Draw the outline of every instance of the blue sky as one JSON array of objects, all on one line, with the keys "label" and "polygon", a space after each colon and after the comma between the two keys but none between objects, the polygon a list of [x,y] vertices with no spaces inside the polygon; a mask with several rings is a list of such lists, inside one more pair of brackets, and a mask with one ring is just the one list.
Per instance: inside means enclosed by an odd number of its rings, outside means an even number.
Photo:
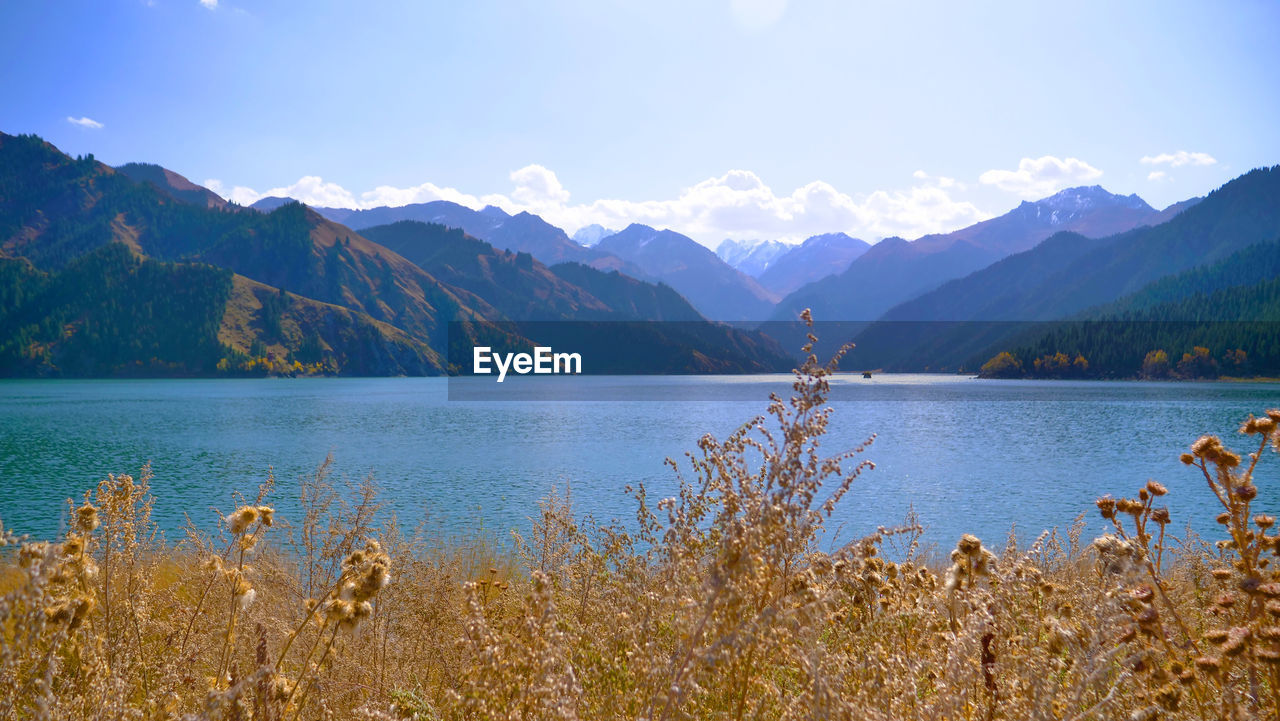
[{"label": "blue sky", "polygon": [[1273,2],[873,3],[809,0],[446,2],[259,2],[248,0],[70,0],[0,5],[0,131],[39,134],[72,154],[92,152],[104,162],[155,161],[243,202],[275,190],[318,204],[358,206],[446,199],[537,211],[570,230],[592,221],[616,228],[633,220],[681,230],[712,246],[724,237],[801,239],[809,234],[839,229],[867,239],[953,229],[1072,184],[1100,184],[1116,193],[1137,193],[1157,207],[1204,193],[1252,167],[1280,163],[1279,4]]}]

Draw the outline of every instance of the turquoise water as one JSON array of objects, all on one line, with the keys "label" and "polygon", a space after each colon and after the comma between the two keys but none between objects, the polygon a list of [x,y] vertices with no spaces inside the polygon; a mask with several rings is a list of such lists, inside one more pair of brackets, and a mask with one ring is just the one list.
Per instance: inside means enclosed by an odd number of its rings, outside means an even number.
[{"label": "turquoise water", "polygon": [[[576,508],[602,519],[632,520],[634,507],[622,489],[643,481],[656,499],[674,488],[674,476],[662,461],[693,449],[704,432],[721,436],[765,409],[769,391],[789,392],[790,377],[587,377],[526,379],[563,384],[522,387],[571,389],[573,398],[611,400],[450,402],[447,379],[0,381],[0,519],[11,530],[51,537],[65,524],[65,502],[109,473],[135,472],[149,459],[155,474],[156,518],[173,539],[186,514],[206,528],[214,524],[214,508],[230,510],[234,491],[250,494],[273,468],[278,481],[274,502],[285,516],[295,512],[298,481],[333,452],[336,476],[358,480],[372,473],[387,508],[409,523],[427,516],[444,531],[480,532],[504,542],[512,528],[525,529],[539,499],[554,486],[571,486]],[[1214,531],[1212,499],[1202,481],[1176,458],[1201,432],[1219,433],[1240,450],[1245,443],[1234,431],[1247,413],[1280,406],[1280,384],[987,381],[954,376],[882,375],[870,380],[842,376],[833,382],[835,417],[825,449],[832,452],[855,446],[872,432],[880,435],[864,456],[878,465],[859,480],[832,523],[844,538],[898,522],[912,505],[928,528],[926,540],[947,546],[963,531],[1000,543],[1015,520],[1022,539],[1051,526],[1066,526],[1083,510],[1097,529],[1092,501],[1102,493],[1131,494],[1150,477],[1167,484],[1176,527],[1190,520],[1200,531]],[[1259,479],[1261,508],[1278,509],[1280,459],[1269,453]]]}]

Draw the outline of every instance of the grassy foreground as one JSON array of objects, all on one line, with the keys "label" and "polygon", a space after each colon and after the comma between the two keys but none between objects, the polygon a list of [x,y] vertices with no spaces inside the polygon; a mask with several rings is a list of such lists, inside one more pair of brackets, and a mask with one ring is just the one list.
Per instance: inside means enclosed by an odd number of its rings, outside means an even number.
[{"label": "grassy foreground", "polygon": [[1280,549],[1273,517],[1252,514],[1254,468],[1269,447],[1280,448],[1279,411],[1248,419],[1242,428],[1253,452],[1243,458],[1206,435],[1183,456],[1222,503],[1221,522],[1232,540],[1212,546],[1172,535],[1162,486],[1151,481],[1132,498],[1100,498],[1097,511],[1114,524],[1110,535],[1082,541],[1082,524],[997,553],[972,536],[959,538],[948,565],[930,567],[917,548],[918,528],[887,529],[828,554],[817,551],[816,537],[866,463],[853,452],[827,458],[818,451],[830,411],[825,404],[829,371],[811,358],[797,373],[794,394],[722,441],[706,436],[681,469],[679,495],[653,502],[637,487],[635,521],[625,528],[576,519],[566,496],[549,497],[513,554],[496,554],[482,544],[444,543],[389,522],[375,526],[376,495],[367,487],[348,497],[320,474],[303,485],[303,518],[288,528],[269,507],[270,484],[221,520],[217,538],[192,530],[181,544],[161,545],[150,520],[149,474],[109,477],[72,507],[72,528],[60,543],[27,542],[0,531],[0,719],[393,719],[1194,719],[1280,718],[1280,572],[1271,564]]}]

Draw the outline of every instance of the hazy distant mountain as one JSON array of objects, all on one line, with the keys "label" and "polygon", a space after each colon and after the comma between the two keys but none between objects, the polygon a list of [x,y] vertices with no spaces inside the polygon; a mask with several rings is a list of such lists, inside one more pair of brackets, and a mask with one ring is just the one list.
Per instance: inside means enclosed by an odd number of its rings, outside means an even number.
[{"label": "hazy distant mountain", "polygon": [[578,229],[572,236],[572,240],[585,247],[591,247],[597,245],[604,238],[617,232],[616,230],[606,228],[598,224],[591,224]]},{"label": "hazy distant mountain", "polygon": [[985,268],[960,278],[952,280],[929,292],[891,308],[880,319],[885,321],[960,320],[1004,320],[1023,319],[1027,310],[1023,298],[1040,287],[1046,280],[1081,258],[1102,247],[1114,243],[1114,235],[1103,238],[1089,238],[1077,233],[1064,231],[1051,236],[1032,249],[1010,255]]},{"label": "hazy distant mountain", "polygon": [[402,255],[444,283],[467,290],[484,299],[500,312],[505,320],[703,320],[694,308],[674,290],[664,285],[657,286],[614,273],[606,273],[575,264],[584,271],[569,270],[561,273],[570,263],[549,268],[527,253],[501,250],[458,229],[415,221],[400,221],[392,224],[363,229],[364,237]]},{"label": "hazy distant mountain", "polygon": [[139,163],[128,163],[114,169],[139,182],[149,182],[166,194],[178,200],[202,207],[223,209],[228,207],[229,203],[212,191],[190,181],[182,175],[155,164]]},{"label": "hazy distant mountain", "polygon": [[[545,263],[572,261],[588,263],[602,255],[573,242],[561,229],[551,225],[538,216],[525,212],[513,216],[494,206],[488,206],[478,211],[447,201],[435,201],[395,207],[386,206],[359,210],[331,208],[314,208],[321,214],[356,230],[407,220],[413,220],[461,229],[470,235],[490,243],[497,248],[527,252]],[[253,207],[270,208],[277,200],[268,198],[255,203]]]},{"label": "hazy distant mountain", "polygon": [[728,265],[711,251],[684,235],[668,230],[659,231],[646,225],[632,224],[622,231],[602,240],[597,249],[617,256],[641,268],[645,273],[670,285],[682,294],[705,316],[714,320],[757,320],[767,317],[776,298],[753,279]]},{"label": "hazy distant mountain", "polygon": [[838,232],[812,236],[798,246],[790,246],[787,252],[774,260],[757,278],[764,287],[783,297],[806,284],[843,271],[857,258],[866,252],[871,246],[865,241]]},{"label": "hazy distant mountain", "polygon": [[894,305],[929,291],[947,281],[969,274],[1013,253],[1027,250],[1057,231],[1069,230],[1091,237],[1103,237],[1157,221],[1161,214],[1136,195],[1124,196],[1112,194],[1098,186],[1071,188],[1036,202],[1024,202],[1006,214],[951,233],[928,235],[911,242],[898,238],[885,238],[854,260],[844,272],[807,284],[780,301],[774,318],[790,322],[802,308],[810,308],[819,320],[869,320],[877,318]]},{"label": "hazy distant mountain", "polygon": [[[1065,231],[1056,234],[1029,250],[1011,255],[981,270],[946,283],[934,290],[890,309],[881,319],[891,321],[950,320],[1008,320],[1028,318],[1025,298],[1062,270],[1099,249],[1124,240],[1128,235],[1144,232],[1140,229],[1119,237],[1089,238],[1078,233]],[[1156,216],[1156,221],[1171,219],[1180,212],[1199,203],[1202,198],[1193,198],[1170,206]]]},{"label": "hazy distant mountain", "polygon": [[774,240],[742,240],[724,239],[716,249],[716,255],[732,267],[750,276],[758,278],[771,264],[775,260],[789,251],[794,246]]}]

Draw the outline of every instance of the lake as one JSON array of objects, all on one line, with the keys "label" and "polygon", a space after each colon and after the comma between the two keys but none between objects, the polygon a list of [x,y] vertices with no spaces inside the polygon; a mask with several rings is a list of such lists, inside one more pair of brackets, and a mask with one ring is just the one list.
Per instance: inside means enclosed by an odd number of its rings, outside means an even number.
[{"label": "lake", "polygon": [[[76,497],[108,473],[135,473],[149,459],[155,475],[155,517],[173,539],[188,513],[200,526],[213,527],[215,508],[230,511],[233,491],[251,495],[273,467],[278,483],[273,502],[286,517],[295,513],[298,482],[333,452],[335,476],[358,480],[372,473],[386,508],[412,524],[426,516],[444,532],[479,533],[504,543],[512,528],[526,529],[540,499],[554,487],[571,486],[576,510],[604,519],[632,520],[634,506],[623,487],[645,482],[653,500],[669,494],[676,482],[663,458],[683,456],[705,432],[723,436],[766,408],[768,392],[790,393],[790,375],[715,377],[527,377],[510,386],[453,386],[465,379],[438,378],[0,381],[0,520],[14,532],[50,537],[66,526],[66,498]],[[1042,528],[1067,526],[1084,510],[1094,531],[1102,528],[1092,502],[1099,494],[1133,494],[1150,477],[1165,483],[1176,529],[1193,520],[1197,531],[1214,533],[1215,502],[1198,473],[1176,459],[1202,432],[1218,433],[1237,451],[1247,450],[1236,430],[1246,414],[1280,406],[1280,385],[1259,383],[1196,383],[1004,381],[933,375],[840,376],[832,381],[835,416],[824,449],[832,453],[879,434],[863,456],[877,464],[857,481],[831,524],[843,539],[899,522],[913,505],[927,527],[926,540],[947,548],[964,531],[1000,546],[1015,521],[1020,539],[1033,538]],[[1259,508],[1275,512],[1280,459],[1272,455],[1261,464]],[[450,400],[450,396],[499,398],[482,402]]]}]

